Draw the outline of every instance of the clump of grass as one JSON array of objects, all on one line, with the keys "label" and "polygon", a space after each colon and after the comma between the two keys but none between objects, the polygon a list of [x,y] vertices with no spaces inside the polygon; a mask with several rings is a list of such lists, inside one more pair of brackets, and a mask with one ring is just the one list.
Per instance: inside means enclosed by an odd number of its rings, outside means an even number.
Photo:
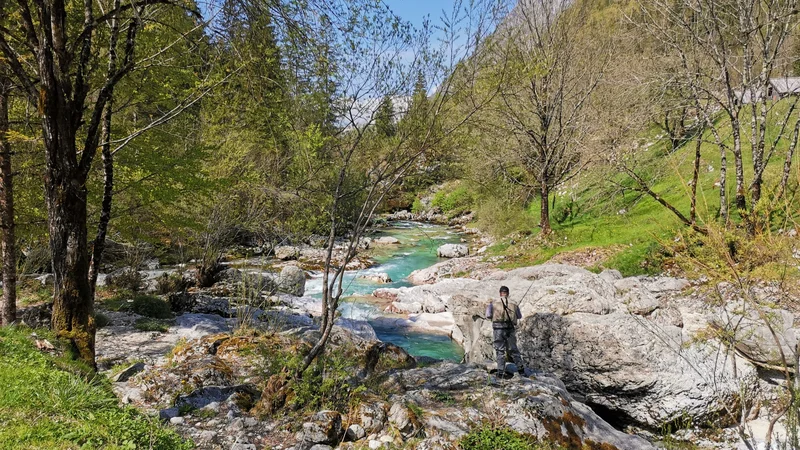
[{"label": "clump of grass", "polygon": [[107,315],[100,313],[96,313],[95,316],[95,322],[96,326],[98,329],[103,328],[111,324],[111,320],[110,319]]},{"label": "clump of grass", "polygon": [[495,428],[488,426],[484,426],[472,430],[459,441],[459,449],[464,450],[494,450],[498,449],[509,450],[557,450],[562,448],[556,444],[537,440],[536,436],[520,433],[508,428]]},{"label": "clump of grass", "polygon": [[[54,356],[38,351],[29,336],[32,331],[25,327],[0,327],[0,397],[0,449],[36,448],[61,449],[93,448],[126,449],[142,448],[172,450],[190,449],[192,445],[169,429],[162,428],[158,422],[129,407],[120,407],[105,376],[94,376],[91,371],[72,360],[69,356]],[[37,330],[37,334],[55,343],[59,342],[46,331]]]},{"label": "clump of grass", "polygon": [[174,324],[174,320],[164,319],[156,319],[148,317],[144,317],[136,320],[134,326],[137,330],[147,332],[157,332],[166,333],[170,327]]},{"label": "clump of grass", "polygon": [[134,298],[130,306],[132,312],[144,316],[157,319],[169,319],[173,317],[172,311],[168,302],[158,297],[147,295],[137,295]]}]

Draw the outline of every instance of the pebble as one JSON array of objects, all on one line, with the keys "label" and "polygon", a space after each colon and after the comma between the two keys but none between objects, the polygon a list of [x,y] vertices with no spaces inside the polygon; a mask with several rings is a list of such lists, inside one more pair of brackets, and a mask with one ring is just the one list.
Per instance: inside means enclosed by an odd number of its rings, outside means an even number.
[{"label": "pebble", "polygon": [[213,410],[211,411],[219,412],[220,408],[220,403],[218,402],[211,402],[202,409],[204,409]]},{"label": "pebble", "polygon": [[244,419],[244,423],[246,427],[251,428],[257,426],[259,422],[256,418],[250,417],[248,417]]},{"label": "pebble", "polygon": [[210,430],[206,430],[206,431],[201,432],[199,437],[199,441],[204,442],[209,442],[213,441],[216,435],[216,432]]},{"label": "pebble", "polygon": [[183,424],[185,421],[183,417],[177,416],[179,417],[174,417],[170,418],[170,423],[174,425],[176,425]]},{"label": "pebble", "polygon": [[243,419],[239,418],[239,419],[234,420],[228,427],[229,430],[238,431],[243,430],[245,427],[245,423]]},{"label": "pebble", "polygon": [[231,446],[231,450],[255,450],[257,449],[255,445],[254,444],[246,443],[234,443],[232,447]]},{"label": "pebble", "polygon": [[370,440],[368,445],[371,450],[374,450],[379,448],[383,445],[382,442],[375,440]]}]

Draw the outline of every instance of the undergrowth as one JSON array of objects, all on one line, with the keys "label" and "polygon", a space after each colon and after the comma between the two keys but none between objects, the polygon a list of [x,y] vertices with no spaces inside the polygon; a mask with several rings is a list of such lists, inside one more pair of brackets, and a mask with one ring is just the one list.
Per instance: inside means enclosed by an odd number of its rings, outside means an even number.
[{"label": "undergrowth", "polygon": [[508,428],[496,428],[488,426],[484,426],[473,429],[458,442],[458,448],[462,450],[559,450],[563,448],[555,444],[544,441],[540,441],[534,436],[520,433]]},{"label": "undergrowth", "polygon": [[[171,450],[190,449],[192,445],[172,431],[160,426],[157,419],[150,418],[130,407],[120,407],[106,377],[93,374],[89,369],[72,360],[69,355],[45,354],[35,348],[30,329],[23,327],[0,327],[0,392],[0,449],[119,449],[132,450],[141,448]],[[35,330],[40,339],[47,338],[59,348],[58,341],[45,331]]]}]

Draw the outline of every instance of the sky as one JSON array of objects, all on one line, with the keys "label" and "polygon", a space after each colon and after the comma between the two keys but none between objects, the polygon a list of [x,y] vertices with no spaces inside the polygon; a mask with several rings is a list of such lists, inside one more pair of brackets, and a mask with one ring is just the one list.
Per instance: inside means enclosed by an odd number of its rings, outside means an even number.
[{"label": "sky", "polygon": [[425,16],[429,15],[432,22],[438,22],[443,10],[449,13],[452,9],[453,5],[453,0],[382,0],[387,5],[400,17],[411,22],[414,26],[419,27],[422,23]]}]

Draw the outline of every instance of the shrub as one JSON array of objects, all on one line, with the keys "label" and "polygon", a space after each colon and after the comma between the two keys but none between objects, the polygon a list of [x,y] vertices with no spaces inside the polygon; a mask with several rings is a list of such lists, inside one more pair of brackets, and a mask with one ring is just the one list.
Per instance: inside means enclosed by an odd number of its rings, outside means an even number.
[{"label": "shrub", "polygon": [[191,282],[184,277],[183,273],[179,272],[175,272],[173,273],[165,273],[156,280],[156,290],[158,294],[165,295],[173,293],[186,291],[191,286]]},{"label": "shrub", "polygon": [[107,326],[111,324],[111,319],[110,321],[109,317],[104,314],[100,313],[96,313],[95,316],[95,322],[97,329],[99,329]]},{"label": "shrub", "polygon": [[120,290],[124,290],[132,292],[137,292],[142,289],[144,281],[144,277],[138,270],[131,268],[125,268],[107,276],[106,281],[106,285],[114,289]]},{"label": "shrub", "polygon": [[500,238],[507,236],[515,232],[531,230],[533,226],[538,225],[538,219],[531,217],[527,211],[516,204],[512,202],[496,201],[488,201],[481,204],[476,212],[478,217],[478,227],[495,237]]},{"label": "shrub", "polygon": [[496,450],[500,449],[507,450],[555,450],[560,448],[557,445],[546,442],[539,442],[534,435],[522,434],[507,428],[495,428],[488,426],[484,426],[472,430],[460,440],[458,444],[460,449],[465,450]]},{"label": "shrub", "polygon": [[467,211],[472,207],[475,201],[474,193],[461,183],[451,191],[444,189],[437,192],[434,196],[431,203],[432,207],[439,207],[446,215],[454,216]]},{"label": "shrub", "polygon": [[418,214],[424,211],[424,207],[420,198],[415,198],[412,205],[411,212],[415,214]]},{"label": "shrub", "polygon": [[130,305],[131,311],[142,316],[159,319],[169,319],[173,317],[171,309],[168,302],[158,297],[147,295],[136,295]]},{"label": "shrub", "polygon": [[157,332],[166,333],[170,327],[174,322],[171,320],[153,319],[155,318],[144,317],[136,320],[134,327],[138,330],[148,332]]}]

